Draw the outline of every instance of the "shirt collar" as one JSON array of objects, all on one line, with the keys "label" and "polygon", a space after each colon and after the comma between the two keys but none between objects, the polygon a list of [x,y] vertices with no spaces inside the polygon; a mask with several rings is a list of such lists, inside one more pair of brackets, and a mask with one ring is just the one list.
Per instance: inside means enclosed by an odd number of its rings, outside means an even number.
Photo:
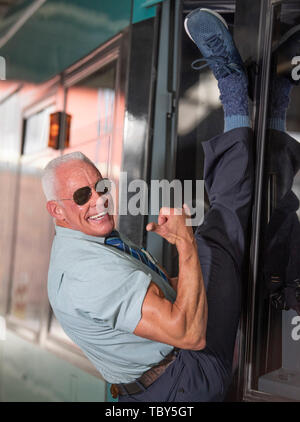
[{"label": "shirt collar", "polygon": [[96,236],[88,235],[80,231],[75,230],[59,226],[56,225],[55,228],[56,236],[61,237],[66,237],[76,239],[82,239],[91,241],[103,244],[105,243],[105,237]]}]

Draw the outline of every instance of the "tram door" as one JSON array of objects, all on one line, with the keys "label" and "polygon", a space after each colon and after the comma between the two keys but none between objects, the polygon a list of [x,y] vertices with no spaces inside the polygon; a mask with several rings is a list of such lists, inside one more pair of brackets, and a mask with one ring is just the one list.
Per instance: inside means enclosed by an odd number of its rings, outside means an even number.
[{"label": "tram door", "polygon": [[[300,93],[300,5],[298,1],[266,2],[259,8],[260,36],[259,49],[256,53],[257,60],[254,92],[256,147],[256,175],[257,179],[253,217],[252,240],[250,255],[250,263],[252,275],[249,279],[249,287],[244,315],[243,331],[245,342],[242,350],[244,362],[240,385],[244,398],[249,400],[282,401],[300,401],[300,257],[299,253],[300,239],[299,205],[300,193],[300,121],[299,117]],[[249,3],[252,18],[258,17],[258,10],[254,11]]]},{"label": "tram door", "polygon": [[[246,65],[249,78],[249,102],[255,138],[255,191],[248,249],[248,266],[243,276],[244,300],[234,359],[234,382],[229,396],[229,400],[288,401],[300,401],[300,260],[299,256],[300,236],[299,212],[300,122],[299,116],[300,88],[300,1],[261,1],[255,0],[215,1],[183,0],[178,8],[178,2],[164,2],[162,9],[162,19],[168,6],[170,29],[174,50],[169,71],[169,92],[176,91],[175,124],[168,113],[167,134],[170,138],[171,152],[165,159],[174,163],[172,175],[166,170],[165,174],[181,181],[203,179],[203,152],[201,143],[223,132],[223,113],[216,81],[208,67],[198,72],[191,68],[191,63],[201,56],[197,48],[190,40],[183,29],[184,18],[192,10],[199,7],[214,9],[225,19]],[[172,248],[166,247],[164,257],[171,270],[175,272]],[[210,205],[204,197],[204,210]],[[286,114],[281,111],[285,100]]]}]

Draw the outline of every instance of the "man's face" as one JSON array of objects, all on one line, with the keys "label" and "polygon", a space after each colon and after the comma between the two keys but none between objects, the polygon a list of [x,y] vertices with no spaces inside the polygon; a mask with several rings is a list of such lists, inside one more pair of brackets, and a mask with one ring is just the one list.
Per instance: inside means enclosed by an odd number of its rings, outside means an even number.
[{"label": "man's face", "polygon": [[[62,199],[72,198],[75,191],[80,188],[89,186],[92,191],[90,198],[84,205],[78,205],[72,200],[57,201],[61,209],[62,219],[56,219],[58,225],[82,232],[94,236],[107,236],[114,228],[114,221],[113,216],[108,213],[108,200],[107,195],[100,196],[95,190],[95,185],[102,177],[99,171],[91,165],[83,161],[76,160],[63,163],[56,171],[56,192],[57,198]],[[110,196],[110,205],[112,200]]]}]

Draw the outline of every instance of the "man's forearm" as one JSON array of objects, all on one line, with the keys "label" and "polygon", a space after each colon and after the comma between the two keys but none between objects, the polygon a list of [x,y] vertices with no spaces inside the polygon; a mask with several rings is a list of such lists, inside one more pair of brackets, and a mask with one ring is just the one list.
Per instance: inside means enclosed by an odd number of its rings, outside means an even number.
[{"label": "man's forearm", "polygon": [[147,225],[146,229],[156,233],[177,247],[179,255],[179,271],[177,287],[177,297],[175,302],[168,301],[159,287],[154,283],[150,283],[142,308],[142,317],[134,332],[136,335],[169,344],[183,349],[200,350],[205,347],[207,316],[206,294],[203,281],[196,242],[191,227],[186,226],[186,215],[184,206],[184,212],[177,213],[175,209],[161,208],[157,224],[152,222]]},{"label": "man's forearm", "polygon": [[177,297],[174,304],[180,311],[182,315],[186,340],[187,342],[187,348],[191,348],[196,350],[205,347],[205,339],[207,319],[207,308],[206,295],[198,253],[195,238],[181,241],[176,244],[179,256],[179,271],[177,287]]}]

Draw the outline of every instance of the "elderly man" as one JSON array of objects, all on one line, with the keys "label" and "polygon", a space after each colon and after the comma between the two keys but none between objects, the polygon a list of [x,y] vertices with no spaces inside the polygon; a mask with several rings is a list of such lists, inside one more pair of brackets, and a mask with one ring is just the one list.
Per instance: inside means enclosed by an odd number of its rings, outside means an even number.
[{"label": "elderly man", "polygon": [[185,27],[188,34],[197,45],[210,65],[218,81],[225,113],[225,133],[203,144],[205,155],[205,181],[211,207],[194,236],[191,227],[186,226],[186,214],[178,215],[172,210],[162,208],[157,223],[149,223],[145,229],[155,232],[177,247],[179,266],[178,278],[170,280],[148,252],[137,247],[114,230],[114,221],[107,208],[108,202],[99,171],[82,153],[68,154],[53,161],[46,167],[43,182],[48,212],[55,218],[56,230],[50,262],[48,285],[49,298],[55,314],[65,331],[93,363],[107,381],[113,384],[112,393],[122,401],[223,401],[230,382],[233,352],[240,311],[240,283],[246,231],[251,200],[252,183],[251,156],[249,152],[251,133],[248,110],[247,83],[241,60],[222,17],[206,9],[198,9],[186,17]]}]

